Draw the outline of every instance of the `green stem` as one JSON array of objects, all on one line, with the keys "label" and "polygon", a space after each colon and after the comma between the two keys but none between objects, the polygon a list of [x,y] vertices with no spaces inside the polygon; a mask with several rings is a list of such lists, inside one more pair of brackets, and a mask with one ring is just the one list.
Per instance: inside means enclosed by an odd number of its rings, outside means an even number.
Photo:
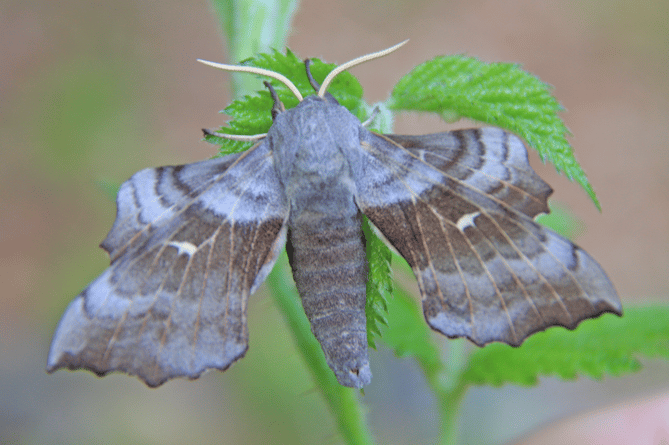
[{"label": "green stem", "polygon": [[446,391],[442,393],[435,392],[438,398],[440,407],[440,431],[439,444],[444,445],[455,445],[458,439],[459,431],[460,410],[461,404],[465,391],[459,388],[456,390],[450,391]]},{"label": "green stem", "polygon": [[[285,46],[290,28],[291,19],[297,7],[298,0],[211,0],[212,7],[219,19],[224,34],[226,38],[228,58],[229,63],[236,64],[260,52],[269,52],[272,48],[280,50]],[[233,74],[232,92],[234,98],[240,98],[257,90],[259,84],[255,76]]]},{"label": "green stem", "polygon": [[[448,356],[445,360],[440,358],[438,352],[439,348],[433,344],[431,348],[434,352],[430,354],[416,354],[415,358],[424,374],[427,384],[438,401],[440,421],[440,433],[438,443],[444,445],[453,445],[457,443],[459,430],[459,421],[460,407],[467,388],[462,379],[462,371],[466,367],[468,358],[465,340],[449,340]],[[394,298],[402,298],[406,303],[410,301],[413,308],[410,312],[416,312],[420,311],[414,299],[400,286],[396,286]],[[430,335],[410,335],[415,338],[430,342]]]},{"label": "green stem", "polygon": [[[439,406],[440,424],[440,435],[438,443],[444,445],[454,445],[458,442],[460,414],[460,407],[466,391],[466,387],[461,382],[459,370],[454,373],[453,370],[459,367],[460,363],[455,363],[455,367],[447,366],[440,375],[435,373],[432,377],[428,377],[428,383],[438,401]],[[460,345],[456,344],[454,349],[463,349]],[[462,343],[455,339],[452,342]],[[450,384],[454,382],[454,386]]]},{"label": "green stem", "polygon": [[466,367],[467,359],[466,344],[464,339],[449,340],[447,356],[445,360],[445,372],[442,380],[444,388],[440,395],[440,409],[441,426],[440,443],[443,445],[456,445],[459,432],[460,406],[466,390],[462,383],[461,377],[463,369]]}]

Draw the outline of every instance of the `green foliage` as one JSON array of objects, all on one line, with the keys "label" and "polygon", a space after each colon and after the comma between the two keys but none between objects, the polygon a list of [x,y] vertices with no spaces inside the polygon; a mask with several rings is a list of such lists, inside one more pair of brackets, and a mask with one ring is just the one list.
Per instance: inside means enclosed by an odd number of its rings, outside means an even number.
[{"label": "green foliage", "polygon": [[567,209],[559,205],[549,202],[550,212],[551,213],[539,215],[536,219],[537,222],[545,226],[550,228],[559,234],[569,239],[573,239],[584,232],[585,229],[583,221],[579,219]]},{"label": "green foliage", "polygon": [[[227,126],[216,130],[218,133],[240,135],[251,135],[265,133],[271,124],[271,116],[270,112],[272,105],[271,99],[268,93],[264,94],[258,92],[258,96],[245,96],[241,99],[235,100],[222,111],[232,117]],[[251,147],[252,143],[231,140],[211,135],[206,135],[204,139],[209,142],[220,146],[219,150],[221,155],[243,151]]]},{"label": "green foliage", "polygon": [[[286,55],[274,50],[272,54],[259,54],[242,62],[242,65],[262,68],[274,71],[284,75],[297,87],[304,96],[315,94],[314,90],[308,81],[304,62],[287,48]],[[363,89],[355,77],[346,71],[337,76],[328,88],[328,92],[338,100],[340,104],[346,107],[359,117],[358,110],[362,104]],[[310,68],[312,74],[315,80],[320,84],[324,79],[336,66],[335,64],[325,63],[316,58],[312,58]],[[297,105],[297,100],[284,84],[274,79],[269,79],[278,92],[281,91],[285,94],[279,94],[287,109]]]},{"label": "green foliage", "polygon": [[440,113],[450,121],[457,117],[465,117],[510,130],[520,136],[546,160],[550,161],[559,172],[564,172],[570,180],[576,180],[585,190],[599,209],[600,205],[592,188],[574,156],[573,151],[565,137],[570,133],[557,114],[563,108],[550,93],[550,87],[534,76],[522,70],[518,65],[506,63],[485,63],[474,58],[456,55],[437,57],[416,67],[399,81],[391,95],[389,107],[396,110],[426,111]]},{"label": "green foliage", "polygon": [[472,353],[469,359],[468,365],[461,378],[465,384],[501,386],[507,382],[522,385],[535,385],[540,376],[556,376],[562,379],[573,379],[580,375],[600,379],[607,375],[617,376],[638,371],[641,367],[640,357],[663,357],[669,359],[669,307],[652,306],[641,308],[627,308],[623,318],[607,314],[595,320],[584,321],[573,333],[561,327],[555,327],[529,337],[518,349],[504,344],[491,344]]},{"label": "green foliage", "polygon": [[365,216],[363,219],[363,230],[366,241],[366,254],[368,262],[368,278],[366,290],[367,297],[366,302],[367,335],[367,339],[369,346],[376,348],[374,340],[376,336],[381,337],[380,325],[388,325],[386,317],[388,310],[387,302],[393,291],[392,279],[390,266],[392,255],[389,249],[379,237],[374,234],[371,225]]},{"label": "green foliage", "polygon": [[394,293],[393,297],[388,304],[388,328],[384,330],[382,340],[387,346],[391,348],[398,357],[411,357],[417,360],[423,369],[432,372],[438,372],[442,367],[439,350],[431,339],[431,331],[424,319],[422,311],[415,299],[399,287]]}]

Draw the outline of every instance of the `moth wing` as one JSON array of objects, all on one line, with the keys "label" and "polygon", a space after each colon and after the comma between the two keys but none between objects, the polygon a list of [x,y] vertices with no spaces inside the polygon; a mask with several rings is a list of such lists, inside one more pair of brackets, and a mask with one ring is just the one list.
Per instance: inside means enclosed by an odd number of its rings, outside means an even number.
[{"label": "moth wing", "polygon": [[117,199],[117,216],[111,231],[101,245],[111,256],[111,266],[86,288],[68,307],[59,324],[52,341],[47,367],[48,372],[64,367],[72,369],[84,368],[101,375],[114,371],[123,371],[137,376],[153,388],[178,375],[196,379],[208,368],[225,369],[244,355],[248,344],[246,310],[248,297],[265,280],[285,242],[288,208],[283,189],[276,175],[268,143],[261,142],[246,152],[186,165],[141,170],[121,186]]},{"label": "moth wing", "polygon": [[356,176],[357,202],[360,208],[412,267],[419,285],[425,318],[432,328],[450,337],[467,337],[479,346],[495,340],[518,346],[528,335],[553,325],[561,325],[572,329],[582,320],[607,312],[620,313],[621,307],[615,289],[600,266],[584,251],[566,239],[532,221],[538,213],[548,212],[547,199],[552,190],[529,166],[526,149],[517,136],[496,128],[482,128],[419,136],[380,135],[362,130],[361,142],[363,151],[361,166]]}]

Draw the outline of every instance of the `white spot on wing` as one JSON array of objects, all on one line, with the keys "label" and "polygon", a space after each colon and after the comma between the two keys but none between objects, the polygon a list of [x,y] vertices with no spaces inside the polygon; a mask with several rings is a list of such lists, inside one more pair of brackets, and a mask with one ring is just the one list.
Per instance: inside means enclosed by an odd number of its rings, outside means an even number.
[{"label": "white spot on wing", "polygon": [[480,212],[476,212],[470,213],[464,215],[460,217],[456,224],[459,230],[463,232],[468,227],[475,227],[475,223],[474,221],[476,217],[480,215]]},{"label": "white spot on wing", "polygon": [[197,250],[197,246],[189,242],[185,241],[172,241],[167,244],[170,246],[177,248],[179,256],[183,254],[187,254],[188,256],[192,256]]}]

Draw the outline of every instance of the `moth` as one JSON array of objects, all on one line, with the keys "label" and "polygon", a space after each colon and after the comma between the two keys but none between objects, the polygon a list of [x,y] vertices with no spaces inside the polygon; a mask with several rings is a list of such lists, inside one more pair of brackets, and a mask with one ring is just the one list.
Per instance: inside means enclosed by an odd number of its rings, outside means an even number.
[{"label": "moth", "polygon": [[517,136],[498,128],[469,129],[418,136],[379,134],[368,130],[326,90],[335,76],[353,65],[390,53],[402,44],[338,66],[318,85],[305,62],[307,74],[317,94],[304,98],[291,82],[279,74],[257,68],[211,64],[220,68],[273,76],[287,85],[301,102],[287,111],[271,86],[273,123],[267,134],[245,137],[256,142],[248,151],[196,163],[143,170],[133,175],[118,191],[116,221],[101,247],[109,253],[112,265],[77,296],[67,308],[54,334],[46,370],[85,368],[101,375],[118,370],[137,376],[152,388],[178,376],[197,378],[209,368],[224,370],[244,355],[248,347],[247,302],[269,273],[285,244],[298,291],[314,334],[341,385],[358,388],[370,383],[365,311],[367,266],[361,220],[363,214],[410,265],[418,281],[425,318],[430,327],[448,337],[465,337],[480,346],[496,340],[517,346],[531,334],[557,324],[572,329],[582,320],[606,312],[621,313],[621,306],[615,290],[602,268],[580,247],[533,221],[536,215],[548,212],[547,199],[553,190],[530,168],[525,147]]}]

